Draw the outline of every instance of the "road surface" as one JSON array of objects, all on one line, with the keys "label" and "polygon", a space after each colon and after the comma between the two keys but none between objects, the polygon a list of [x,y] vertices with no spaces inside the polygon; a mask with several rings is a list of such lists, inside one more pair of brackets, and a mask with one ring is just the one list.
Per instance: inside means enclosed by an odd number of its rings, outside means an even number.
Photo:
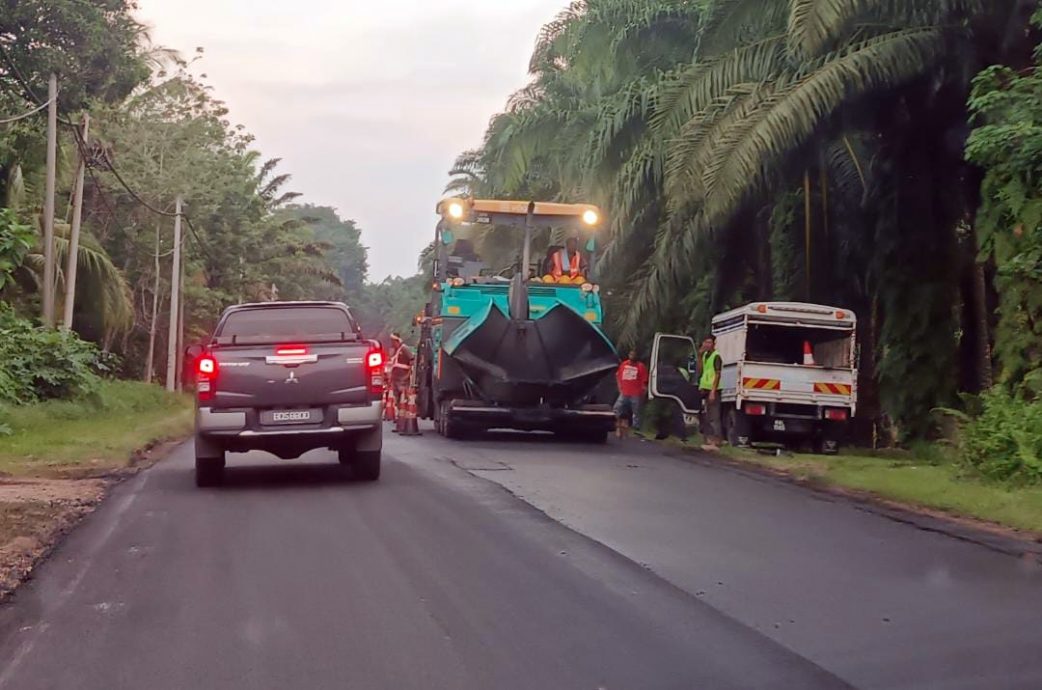
[{"label": "road surface", "polygon": [[663,689],[728,688],[1042,688],[1042,575],[1035,566],[969,543],[916,529],[794,487],[663,455],[648,444],[593,446],[562,444],[542,438],[502,435],[467,443],[448,442],[429,433],[417,440],[388,436],[384,478],[375,485],[346,480],[329,453],[313,453],[295,464],[260,454],[233,456],[225,488],[195,489],[188,446],[117,489],[109,501],[67,539],[0,613],[0,689],[229,688]]}]

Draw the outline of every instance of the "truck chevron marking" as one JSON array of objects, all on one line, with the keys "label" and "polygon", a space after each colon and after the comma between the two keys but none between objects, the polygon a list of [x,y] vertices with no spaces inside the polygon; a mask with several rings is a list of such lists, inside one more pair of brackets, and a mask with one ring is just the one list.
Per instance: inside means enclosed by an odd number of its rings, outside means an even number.
[{"label": "truck chevron marking", "polygon": [[748,378],[743,378],[743,385],[746,389],[767,390],[781,390],[781,381],[776,379]]},{"label": "truck chevron marking", "polygon": [[847,384],[822,382],[818,382],[814,384],[814,392],[817,393],[849,396],[852,391],[852,387]]}]

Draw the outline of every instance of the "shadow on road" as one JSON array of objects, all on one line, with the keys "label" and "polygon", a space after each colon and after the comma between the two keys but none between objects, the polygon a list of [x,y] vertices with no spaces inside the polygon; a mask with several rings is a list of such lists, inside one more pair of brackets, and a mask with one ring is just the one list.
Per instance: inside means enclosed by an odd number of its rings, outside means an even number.
[{"label": "shadow on road", "polygon": [[544,432],[529,432],[505,430],[494,430],[482,432],[473,432],[460,442],[465,443],[473,442],[522,443],[549,445],[583,446],[594,448],[601,447],[605,444],[593,443],[587,440]]},{"label": "shadow on road", "polygon": [[362,482],[355,479],[351,468],[332,463],[301,463],[297,461],[288,461],[286,465],[263,464],[255,465],[230,463],[225,470],[224,479],[221,485],[212,489],[217,491],[266,489],[277,490],[289,488],[324,488],[332,486],[346,486],[357,487],[374,486],[369,482]]}]

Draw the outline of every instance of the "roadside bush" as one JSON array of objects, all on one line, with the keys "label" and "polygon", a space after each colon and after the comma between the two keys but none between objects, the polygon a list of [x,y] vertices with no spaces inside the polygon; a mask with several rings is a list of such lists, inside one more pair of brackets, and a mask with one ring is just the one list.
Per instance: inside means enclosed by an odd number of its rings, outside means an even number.
[{"label": "roadside bush", "polygon": [[19,317],[8,307],[0,303],[0,400],[20,405],[46,400],[71,398],[95,392],[100,382],[100,376],[109,370],[111,363],[93,344],[82,340],[74,333],[37,327],[30,321]]},{"label": "roadside bush", "polygon": [[980,413],[963,419],[960,442],[961,460],[974,471],[987,478],[1021,484],[1042,484],[1042,400],[1027,401],[1013,396],[1004,390],[996,389],[980,396]]}]

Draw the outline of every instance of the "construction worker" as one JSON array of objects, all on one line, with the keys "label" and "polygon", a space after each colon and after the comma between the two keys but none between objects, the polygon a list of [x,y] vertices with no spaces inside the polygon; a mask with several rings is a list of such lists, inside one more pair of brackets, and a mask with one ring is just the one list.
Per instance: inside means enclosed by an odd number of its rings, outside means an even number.
[{"label": "construction worker", "polygon": [[585,276],[588,270],[587,264],[578,247],[578,241],[575,237],[571,237],[566,240],[566,244],[564,248],[553,254],[550,274],[556,281],[561,282],[566,278],[573,281],[580,277]]},{"label": "construction worker", "polygon": [[706,441],[703,450],[710,451],[718,451],[722,442],[722,422],[720,392],[720,382],[722,367],[722,359],[720,354],[716,349],[716,337],[710,334],[704,340],[700,349],[701,371],[699,381],[699,388],[703,399],[704,409],[702,416],[702,432]]},{"label": "construction worker", "polygon": [[390,380],[396,407],[400,406],[407,391],[413,359],[413,353],[403,342],[399,333],[395,332],[391,334]]},{"label": "construction worker", "polygon": [[647,393],[648,379],[648,373],[644,364],[637,359],[637,354],[636,350],[631,350],[626,360],[621,363],[616,373],[616,379],[619,395],[614,407],[616,418],[616,436],[621,439],[625,437],[630,426],[639,431],[640,427],[640,413],[643,400]]}]

